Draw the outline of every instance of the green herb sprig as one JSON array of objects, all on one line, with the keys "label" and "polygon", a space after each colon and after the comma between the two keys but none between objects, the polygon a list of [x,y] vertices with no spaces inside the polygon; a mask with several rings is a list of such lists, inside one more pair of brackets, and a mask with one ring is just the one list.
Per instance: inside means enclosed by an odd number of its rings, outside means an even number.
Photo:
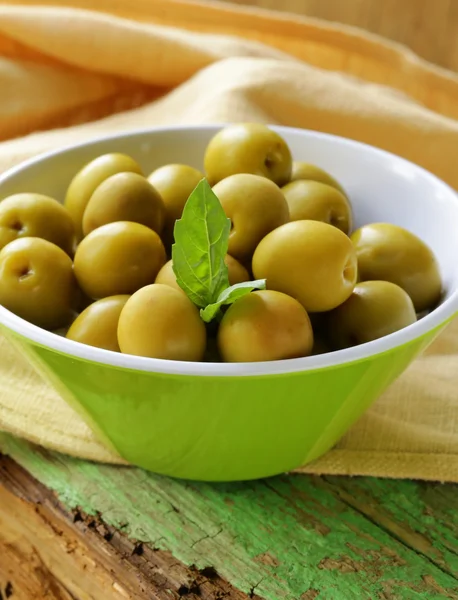
[{"label": "green herb sprig", "polygon": [[172,247],[172,263],[177,282],[194,304],[200,308],[201,317],[206,323],[221,317],[221,307],[233,303],[245,295],[256,289],[266,289],[266,279],[240,283],[230,286],[227,267],[224,260],[228,250],[231,221],[226,216],[219,200],[212,190],[206,179],[202,179],[188,198],[181,217],[175,224],[174,233],[175,242]]}]

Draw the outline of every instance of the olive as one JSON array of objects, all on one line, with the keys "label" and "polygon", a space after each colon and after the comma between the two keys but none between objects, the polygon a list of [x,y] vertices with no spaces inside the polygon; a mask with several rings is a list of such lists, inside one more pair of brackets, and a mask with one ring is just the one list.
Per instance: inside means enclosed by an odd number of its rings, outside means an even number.
[{"label": "olive", "polygon": [[77,289],[70,257],[60,248],[51,242],[40,238],[30,237],[16,239],[11,242],[0,251],[0,304],[12,312],[33,324],[51,330],[56,330],[69,324],[73,317],[73,305]]},{"label": "olive", "polygon": [[171,287],[180,291],[183,291],[177,282],[176,276],[173,269],[173,261],[169,259],[163,266],[160,270],[157,275],[154,283],[158,284],[167,285]]},{"label": "olive", "polygon": [[352,227],[352,220],[351,207],[346,197],[335,188],[321,182],[301,180],[297,180],[289,183],[281,189],[288,204],[290,217],[290,221],[305,220],[315,220],[330,224],[336,227],[348,235]]},{"label": "olive", "polygon": [[204,357],[206,345],[206,328],[195,305],[183,294],[167,285],[153,284],[140,289],[129,298],[121,312],[118,325],[118,338],[120,349],[124,353],[159,359],[187,361],[201,361]]},{"label": "olive", "polygon": [[330,313],[328,317],[328,336],[334,349],[342,349],[372,341],[395,332],[416,322],[416,313],[410,296],[398,285],[385,281],[366,281],[356,285],[350,297],[342,304]]},{"label": "olive", "polygon": [[78,246],[74,260],[74,270],[80,286],[85,294],[91,298],[98,299],[121,294],[131,294],[146,285],[153,283],[160,269],[166,261],[165,249],[158,234],[145,226],[137,223],[120,221],[104,225],[91,232]]},{"label": "olive", "polygon": [[71,216],[73,220],[77,237],[81,239],[83,235],[82,228],[82,222],[84,213],[87,205],[92,195],[98,186],[107,178],[117,173],[126,172],[133,172],[142,175],[141,168],[134,159],[127,155],[119,153],[112,153],[99,156],[88,163],[76,174],[70,183],[67,191],[64,204]]},{"label": "olive", "polygon": [[440,299],[442,291],[442,286],[438,263],[432,251],[421,239],[411,232],[399,226],[386,223],[374,223],[362,227],[351,235],[358,261],[359,281],[376,280],[390,281],[402,287],[411,297],[417,312],[434,307]]},{"label": "olive", "polygon": [[228,269],[228,277],[230,286],[240,283],[245,282],[251,280],[247,269],[239,261],[228,254],[226,254],[224,261]]},{"label": "olive", "polygon": [[222,128],[210,141],[206,149],[204,160],[204,164],[207,177],[212,186],[228,176],[239,173],[249,173],[265,177],[280,185],[284,185],[290,180],[292,163],[291,153],[287,144],[282,137],[264,124],[256,123],[239,123]]},{"label": "olive", "polygon": [[88,306],[74,321],[68,331],[66,337],[71,340],[103,349],[119,352],[120,350],[117,337],[117,330],[120,313],[130,296],[128,295],[118,295],[101,299]]},{"label": "olive", "polygon": [[142,176],[136,173],[126,172],[113,175],[101,183],[93,193],[86,207],[83,218],[83,234],[87,235],[97,228],[108,223],[119,221],[127,221],[139,223],[146,226],[160,234],[163,228],[165,217],[165,207],[161,196],[151,184]]},{"label": "olive", "polygon": [[347,195],[344,189],[338,181],[328,173],[319,167],[309,163],[298,161],[293,161],[291,177],[291,181],[302,180],[309,180],[324,183],[336,189],[346,196]]},{"label": "olive", "polygon": [[217,338],[219,352],[224,362],[253,362],[279,360],[307,356],[311,353],[313,345],[313,332],[307,312],[294,298],[279,292],[268,290],[261,290],[244,296],[231,305],[223,317],[219,327]]},{"label": "olive", "polygon": [[197,185],[204,177],[203,173],[196,169],[190,166],[182,164],[168,164],[157,169],[149,175],[148,180],[160,194],[165,205],[166,214],[165,217],[165,225],[162,236],[166,247],[170,247],[173,242],[173,233],[175,221],[181,218],[184,207],[190,195]]},{"label": "olive", "polygon": [[175,273],[173,269],[173,262],[170,260],[165,263],[165,264],[158,273],[154,283],[159,283],[163,285],[168,285],[181,292],[184,290],[178,285],[177,280]]},{"label": "olive", "polygon": [[38,237],[51,242],[58,246],[68,254],[72,254],[75,236],[73,222],[67,210],[54,199],[45,195],[33,193],[19,193],[8,197],[0,202],[0,249],[15,239],[26,237]]},{"label": "olive", "polygon": [[310,312],[322,312],[331,310],[346,300],[352,292],[356,281],[357,269],[356,254],[350,239],[337,228],[318,221],[305,220],[287,223],[268,234],[259,244],[254,254],[252,265],[254,276],[258,279],[266,278],[267,288],[283,292],[295,298]]},{"label": "olive", "polygon": [[[247,269],[235,259],[229,255],[225,255],[225,263],[228,268],[229,285],[233,285],[247,281],[249,281],[249,275]],[[158,283],[168,285],[182,291],[182,288],[178,285],[175,274],[173,270],[173,265],[172,260],[169,260],[160,270],[156,278],[155,283]]]},{"label": "olive", "polygon": [[216,184],[213,189],[221,204],[227,216],[231,219],[232,227],[230,231],[228,253],[239,260],[244,261],[250,259],[256,247],[263,237],[276,228],[288,222],[289,218],[288,206],[282,191],[270,180],[260,176],[251,174],[237,174],[228,177]]}]

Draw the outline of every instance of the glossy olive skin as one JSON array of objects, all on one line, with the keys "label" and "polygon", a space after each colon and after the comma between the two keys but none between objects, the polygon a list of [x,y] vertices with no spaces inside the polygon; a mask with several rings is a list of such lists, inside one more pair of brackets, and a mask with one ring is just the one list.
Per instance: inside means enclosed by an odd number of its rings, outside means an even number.
[{"label": "glossy olive skin", "polygon": [[9,310],[33,324],[46,329],[53,330],[64,327],[70,323],[73,317],[73,307],[76,291],[76,284],[70,257],[60,248],[49,241],[38,238],[29,237],[16,239],[3,248],[0,252],[0,304]]},{"label": "glossy olive skin", "polygon": [[108,178],[99,185],[92,195],[85,210],[82,223],[85,236],[100,226],[117,221],[129,221],[139,223],[146,226],[160,234],[163,228],[165,219],[165,205],[160,195],[152,185],[142,176],[136,173],[126,173],[116,174]]},{"label": "glossy olive skin", "polygon": [[290,221],[305,220],[315,220],[330,224],[336,227],[348,235],[352,228],[352,212],[350,204],[347,198],[339,191],[335,188],[323,183],[309,180],[298,180],[289,183],[281,189],[288,204],[290,216]]},{"label": "glossy olive skin", "polygon": [[392,224],[382,223],[376,223],[363,226],[352,234],[351,239],[357,253],[359,277],[359,281],[376,280],[383,280],[392,282],[403,288],[411,297],[417,313],[433,307],[440,301],[442,290],[442,283],[438,263],[431,249],[419,238],[414,234],[401,227]]},{"label": "glossy olive skin", "polygon": [[400,287],[392,283],[384,281],[369,281],[356,284],[352,294],[345,302],[328,315],[328,337],[334,349],[341,349],[369,342],[380,338],[395,332],[416,322],[416,313],[410,296]]},{"label": "glossy olive skin", "polygon": [[278,134],[265,125],[258,123],[240,123],[225,127],[212,138],[207,147],[204,158],[204,166],[209,183],[213,185],[231,175],[239,173],[250,173],[268,178],[280,186],[285,184],[290,180],[292,164],[292,159],[290,150],[284,139]]},{"label": "glossy olive skin", "polygon": [[88,203],[92,195],[98,186],[109,177],[117,173],[126,172],[131,172],[142,175],[141,168],[134,159],[127,155],[119,153],[110,153],[99,156],[85,165],[73,178],[67,190],[64,204],[72,217],[78,239],[83,238],[82,224],[83,216]]},{"label": "glossy olive skin", "polygon": [[[228,268],[228,276],[230,285],[234,285],[240,283],[250,280],[247,269],[235,259],[229,255],[226,255],[225,259],[225,263]],[[158,283],[170,286],[180,291],[184,290],[178,285],[175,274],[173,270],[173,263],[170,259],[160,270],[156,278],[155,283]]]},{"label": "glossy olive skin", "polygon": [[337,180],[324,170],[317,166],[312,164],[300,161],[293,161],[291,177],[290,181],[305,180],[309,180],[323,183],[335,188],[345,196],[347,196],[346,192],[342,186]]},{"label": "glossy olive skin", "polygon": [[160,194],[163,200],[165,207],[165,224],[162,237],[167,248],[169,248],[173,242],[173,233],[175,221],[181,218],[184,207],[188,198],[197,185],[204,177],[203,173],[196,169],[188,165],[180,164],[168,164],[157,169],[149,175],[148,180]]},{"label": "glossy olive skin", "polygon": [[229,282],[231,286],[243,282],[250,281],[250,276],[247,269],[237,259],[233,258],[230,254],[226,254],[224,261],[228,269],[228,274]]},{"label": "glossy olive skin", "polygon": [[167,285],[155,284],[145,287],[133,294],[126,304],[121,312],[118,325],[118,338],[120,349],[124,353],[147,357],[160,359],[190,361],[201,361],[204,357],[206,345],[206,328],[195,305],[182,293]]},{"label": "glossy olive skin", "polygon": [[268,290],[262,290],[245,295],[228,308],[220,324],[217,337],[218,350],[224,362],[254,362],[280,360],[307,356],[311,353],[313,346],[313,333],[308,314],[299,302],[287,295],[279,292]]},{"label": "glossy olive skin", "polygon": [[95,347],[116,352],[120,352],[117,336],[117,329],[120,314],[130,295],[118,295],[101,299],[88,306],[73,322],[66,335],[68,339]]},{"label": "glossy olive skin", "polygon": [[232,225],[230,233],[228,251],[230,255],[243,262],[248,261],[251,257],[262,238],[274,229],[288,222],[289,218],[288,206],[282,191],[271,181],[261,176],[249,174],[236,174],[224,179],[214,186],[213,190],[220,202],[227,216],[231,219]]},{"label": "glossy olive skin", "polygon": [[307,220],[291,222],[269,233],[258,246],[253,256],[252,269],[256,279],[267,278],[267,288],[283,292],[297,299],[308,312],[322,312],[331,310],[346,300],[352,293],[356,280],[357,270],[356,255],[350,239],[337,228],[318,221]]},{"label": "glossy olive skin", "polygon": [[153,283],[161,267],[165,264],[166,258],[165,250],[161,240],[157,233],[143,225],[136,223],[119,221],[105,225],[95,230],[82,240],[77,249],[74,260],[74,271],[79,284],[85,294],[91,298],[98,299],[121,294],[131,294],[146,285]]},{"label": "glossy olive skin", "polygon": [[38,237],[54,243],[68,254],[72,254],[75,236],[73,222],[67,210],[53,198],[41,194],[31,193],[20,193],[8,197],[0,202],[0,249],[15,239],[26,237]]},{"label": "glossy olive skin", "polygon": [[181,292],[185,293],[182,289],[178,284],[175,274],[173,270],[173,260],[168,260],[159,271],[157,275],[154,283],[158,284],[167,285]]}]

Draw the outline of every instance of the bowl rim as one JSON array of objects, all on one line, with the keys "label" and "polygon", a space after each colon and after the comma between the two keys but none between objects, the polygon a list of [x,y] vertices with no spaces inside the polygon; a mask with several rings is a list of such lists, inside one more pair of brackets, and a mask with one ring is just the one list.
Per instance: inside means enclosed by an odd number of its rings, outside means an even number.
[{"label": "bowl rim", "polygon": [[[265,376],[298,373],[338,367],[349,363],[360,362],[405,345],[443,326],[458,315],[458,288],[453,294],[434,310],[415,323],[401,330],[376,340],[351,348],[318,355],[291,359],[250,363],[221,363],[177,361],[142,357],[103,350],[70,340],[31,324],[0,305],[0,325],[38,345],[68,356],[111,367],[169,375],[225,377],[242,376]],[[219,123],[199,125],[174,125],[134,129],[90,138],[84,141],[41,153],[7,170],[0,175],[0,185],[11,177],[32,166],[56,156],[100,143],[132,137],[149,135],[158,132],[192,130],[215,132],[230,123]],[[294,133],[317,139],[326,139],[348,147],[354,147],[379,156],[394,159],[415,170],[438,186],[454,201],[458,203],[458,193],[446,183],[422,167],[390,152],[378,148],[365,143],[335,135],[306,129],[268,124],[269,127],[281,134]]]}]

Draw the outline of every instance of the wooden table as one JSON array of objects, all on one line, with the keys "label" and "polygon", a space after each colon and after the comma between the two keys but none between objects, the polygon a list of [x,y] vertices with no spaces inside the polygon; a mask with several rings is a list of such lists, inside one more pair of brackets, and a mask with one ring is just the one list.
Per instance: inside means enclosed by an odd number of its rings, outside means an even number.
[{"label": "wooden table", "polygon": [[215,485],[180,482],[133,469],[101,466],[51,453],[4,435],[0,437],[0,483],[0,598],[16,600],[107,600],[148,599],[171,600],[182,598],[210,600],[262,598],[268,600],[429,600],[458,598],[458,486],[365,478],[285,476],[252,483]]},{"label": "wooden table", "polygon": [[[51,453],[0,434],[0,565],[0,600],[108,600],[143,599],[238,600],[256,598],[271,600],[411,600],[458,599],[458,486],[367,478],[285,476],[247,484],[208,485],[175,481],[134,469],[101,466]],[[243,3],[286,9],[361,26],[410,45],[422,55],[447,67],[458,68],[458,0],[283,0],[239,0]]]}]

